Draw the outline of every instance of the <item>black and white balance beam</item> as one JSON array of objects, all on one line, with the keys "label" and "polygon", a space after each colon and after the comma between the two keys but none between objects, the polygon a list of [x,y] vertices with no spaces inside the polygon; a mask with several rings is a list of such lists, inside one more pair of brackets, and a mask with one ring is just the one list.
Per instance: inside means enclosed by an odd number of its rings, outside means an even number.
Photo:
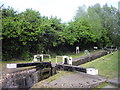
[{"label": "black and white balance beam", "polygon": [[33,63],[19,63],[7,64],[7,68],[19,68],[23,67],[36,66],[43,67],[43,68],[47,67],[51,67],[51,62],[37,62]]},{"label": "black and white balance beam", "polygon": [[62,68],[66,71],[77,71],[89,74],[94,75],[98,75],[98,69],[90,68],[85,68],[80,66],[76,66],[64,65],[58,65],[57,68]]}]

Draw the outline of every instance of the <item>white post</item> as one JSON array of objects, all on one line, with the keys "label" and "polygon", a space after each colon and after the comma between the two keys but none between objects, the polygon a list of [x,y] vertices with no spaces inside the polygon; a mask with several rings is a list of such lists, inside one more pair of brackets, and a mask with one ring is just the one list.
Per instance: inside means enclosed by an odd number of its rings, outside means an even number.
[{"label": "white post", "polygon": [[41,61],[43,61],[43,54],[41,54],[40,57],[41,57]]},{"label": "white post", "polygon": [[58,64],[58,59],[57,58],[59,57],[63,57],[61,56],[56,56],[56,64],[57,62]]},{"label": "white post", "polygon": [[49,61],[51,61],[51,57],[52,56],[48,55],[49,57]]},{"label": "white post", "polygon": [[72,57],[69,57],[69,62],[68,62],[71,66],[72,64]]},{"label": "white post", "polygon": [[77,46],[76,49],[76,54],[80,53],[79,52],[79,46]]},{"label": "white post", "polygon": [[57,63],[57,55],[56,57],[56,65]]},{"label": "white post", "polygon": [[68,62],[68,56],[62,56],[63,58],[63,65],[65,63],[65,59],[67,59],[67,64]]},{"label": "white post", "polygon": [[34,55],[34,57],[33,62],[37,62],[37,55]]},{"label": "white post", "polygon": [[65,56],[62,56],[63,62],[64,65],[64,60]]}]

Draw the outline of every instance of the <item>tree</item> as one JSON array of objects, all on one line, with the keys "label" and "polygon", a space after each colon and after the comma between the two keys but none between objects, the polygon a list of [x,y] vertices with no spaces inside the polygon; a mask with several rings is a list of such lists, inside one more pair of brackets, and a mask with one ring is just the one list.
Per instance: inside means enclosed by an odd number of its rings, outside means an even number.
[{"label": "tree", "polygon": [[[103,11],[105,10],[98,4],[96,4],[93,6],[88,7],[86,14],[80,13],[79,11],[81,11],[81,9],[79,8],[80,10],[79,9],[77,13],[76,16],[75,21],[80,20],[83,22],[83,21],[87,21],[85,22],[88,23],[89,27],[89,31],[86,32],[90,33],[88,35],[90,36],[87,36],[91,38],[88,38],[92,40],[88,41],[90,40],[86,41],[88,42],[92,45],[98,46],[99,47],[103,47],[107,45],[107,46],[110,45],[111,45],[110,36],[107,34],[109,34],[108,30],[110,29],[105,27],[105,21],[107,25],[108,24],[110,23],[106,21],[108,20],[107,16],[108,15],[110,14]],[[112,21],[114,20],[111,18],[112,19],[108,18]],[[85,10],[82,10],[83,11],[81,12],[85,12]],[[111,9],[109,7],[108,7],[108,9]],[[109,24],[112,25],[112,23]],[[107,10],[109,11],[111,10],[109,10]]]}]

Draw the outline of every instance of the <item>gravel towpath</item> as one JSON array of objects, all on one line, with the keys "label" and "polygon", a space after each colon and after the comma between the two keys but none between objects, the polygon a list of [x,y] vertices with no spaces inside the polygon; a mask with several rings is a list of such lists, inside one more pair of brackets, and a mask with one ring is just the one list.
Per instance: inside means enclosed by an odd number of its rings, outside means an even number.
[{"label": "gravel towpath", "polygon": [[[91,75],[79,72],[74,72],[70,74],[68,74],[66,75],[50,82],[49,82],[46,80],[45,80],[41,82],[40,83],[40,84],[38,82],[39,86],[41,84],[41,87],[50,88],[93,88],[97,86],[101,83],[106,81],[106,78],[101,77],[99,76]],[[40,86],[39,87],[40,89]]]}]

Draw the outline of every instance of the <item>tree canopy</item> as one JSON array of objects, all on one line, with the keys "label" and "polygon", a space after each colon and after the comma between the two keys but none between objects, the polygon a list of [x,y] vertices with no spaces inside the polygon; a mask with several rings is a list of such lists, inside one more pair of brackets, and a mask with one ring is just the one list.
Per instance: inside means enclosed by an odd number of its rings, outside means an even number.
[{"label": "tree canopy", "polygon": [[2,39],[1,37],[2,41],[3,60],[7,60],[13,58],[20,57],[18,58],[23,58],[32,56],[33,54],[42,53],[49,53],[53,52],[57,53],[59,52],[63,52],[66,50],[70,50],[71,47],[72,52],[76,46],[80,46],[80,49],[91,48],[94,46],[99,46],[97,47],[101,48],[105,46],[109,46],[112,45],[119,46],[120,44],[119,40],[120,36],[119,23],[120,25],[120,12],[115,8],[111,6],[110,8],[107,4],[106,4],[101,7],[98,3],[93,6],[88,7],[88,9],[85,9],[85,6],[80,6],[76,12],[76,15],[74,16],[74,20],[67,23],[63,23],[60,21],[62,20],[52,16],[49,18],[45,16],[41,16],[40,12],[36,11],[32,9],[26,9],[26,11],[19,13],[12,8],[11,7],[5,8],[2,9]]}]

